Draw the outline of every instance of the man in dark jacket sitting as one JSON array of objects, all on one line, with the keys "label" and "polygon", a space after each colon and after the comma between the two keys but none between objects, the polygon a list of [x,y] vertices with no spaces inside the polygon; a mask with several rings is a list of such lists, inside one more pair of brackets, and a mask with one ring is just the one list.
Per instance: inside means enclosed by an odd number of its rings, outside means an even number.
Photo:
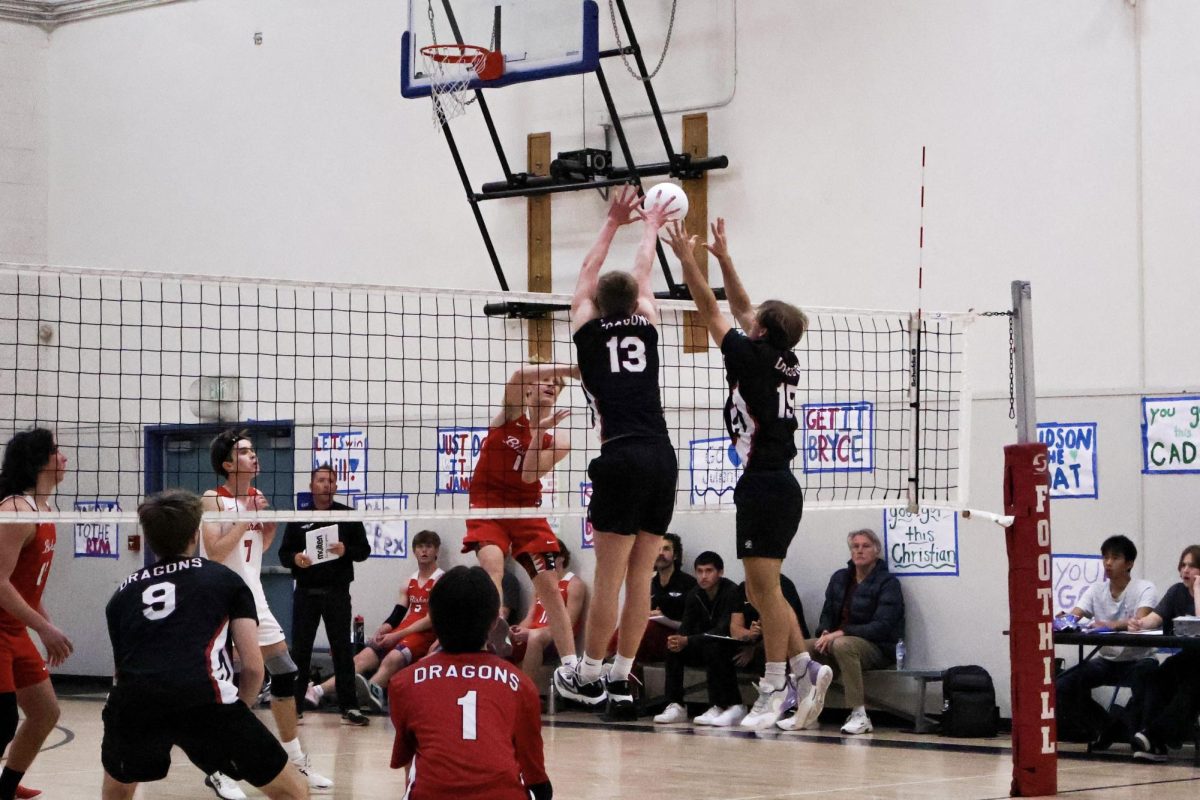
[{"label": "man in dark jacket sitting", "polygon": [[[817,638],[805,643],[815,660],[830,664],[840,677],[852,712],[840,731],[846,734],[859,734],[874,730],[865,708],[863,671],[882,667],[894,662],[896,644],[904,632],[904,603],[899,580],[888,571],[885,562],[880,559],[882,545],[876,533],[868,528],[849,533],[850,560],[846,567],[835,572],[829,581],[817,631]],[[797,710],[798,728],[814,724],[823,706],[825,686],[810,694],[810,699]]]}]

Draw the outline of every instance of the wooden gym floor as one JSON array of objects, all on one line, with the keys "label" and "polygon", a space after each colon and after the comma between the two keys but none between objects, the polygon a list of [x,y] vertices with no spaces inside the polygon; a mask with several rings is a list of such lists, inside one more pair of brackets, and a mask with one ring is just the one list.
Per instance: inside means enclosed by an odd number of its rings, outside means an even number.
[{"label": "wooden gym floor", "polygon": [[[786,798],[1007,798],[1012,767],[1007,739],[955,740],[885,728],[862,737],[841,737],[834,722],[814,731],[759,734],[693,728],[689,725],[657,726],[647,722],[607,726],[588,713],[564,712],[546,720],[544,732],[547,762],[557,799],[586,800],[617,798],[688,800],[782,800]],[[301,737],[316,769],[336,780],[334,792],[313,797],[352,798],[401,798],[404,773],[388,769],[392,732],[385,718],[373,716],[369,728],[343,726],[337,713],[307,713],[301,727]],[[1059,792],[1074,798],[1195,798],[1200,791],[1200,769],[1192,768],[1190,748],[1165,765],[1133,764],[1124,745],[1100,756],[1085,756],[1076,745],[1064,745],[1059,765]],[[102,694],[62,698],[63,718],[23,783],[44,790],[43,800],[70,800],[99,797]],[[165,781],[142,787],[139,798],[212,798],[199,773],[177,749],[171,773]],[[251,787],[241,784],[251,798],[263,796]],[[272,725],[268,711],[260,711],[264,724]]]}]

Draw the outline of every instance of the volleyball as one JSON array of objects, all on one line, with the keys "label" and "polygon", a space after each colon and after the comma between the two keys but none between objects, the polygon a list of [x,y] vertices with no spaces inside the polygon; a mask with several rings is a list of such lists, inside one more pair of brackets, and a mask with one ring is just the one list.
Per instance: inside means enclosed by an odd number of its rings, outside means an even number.
[{"label": "volleyball", "polygon": [[683,219],[688,212],[689,206],[687,197],[683,189],[675,183],[663,182],[652,187],[645,195],[642,205],[644,211],[648,210],[654,206],[671,202],[671,206],[667,219],[671,221]]}]

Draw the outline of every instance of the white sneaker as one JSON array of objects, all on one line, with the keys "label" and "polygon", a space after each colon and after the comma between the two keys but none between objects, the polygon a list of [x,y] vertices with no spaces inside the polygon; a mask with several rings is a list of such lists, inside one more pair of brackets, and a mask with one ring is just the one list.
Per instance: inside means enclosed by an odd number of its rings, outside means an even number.
[{"label": "white sneaker", "polygon": [[309,758],[306,754],[301,760],[292,760],[292,762],[306,779],[310,789],[316,791],[324,791],[333,788],[333,781],[326,777],[314,771],[311,767]]},{"label": "white sneaker", "polygon": [[739,704],[729,707],[719,714],[710,724],[714,727],[729,727],[739,725],[748,712],[745,706]]},{"label": "white sneaker", "polygon": [[671,703],[660,713],[654,717],[655,724],[673,724],[687,721],[687,713],[685,708],[679,703]]},{"label": "white sneaker", "polygon": [[368,697],[372,708],[379,713],[387,716],[389,709],[386,694],[386,690],[381,686],[373,682],[368,682]]},{"label": "white sneaker", "polygon": [[315,710],[319,708],[323,695],[320,687],[310,682],[307,688],[304,696],[305,706],[305,710]]},{"label": "white sneaker", "polygon": [[757,730],[770,728],[777,722],[781,715],[795,705],[796,692],[788,681],[783,688],[776,689],[764,680],[759,682],[758,687],[759,695],[752,709],[741,721],[741,727]]},{"label": "white sneaker", "polygon": [[822,665],[819,670],[815,679],[806,705],[807,711],[802,725],[798,724],[801,729],[808,729],[814,727],[819,723],[818,719],[824,708],[826,693],[833,680],[833,669],[827,665]]},{"label": "white sneaker", "polygon": [[693,719],[693,723],[697,725],[712,725],[714,720],[721,715],[724,710],[716,705],[709,708],[709,709]]},{"label": "white sneaker", "polygon": [[872,732],[873,726],[868,715],[863,711],[853,711],[841,728],[842,733],[850,735],[856,735]]},{"label": "white sneaker", "polygon": [[247,796],[232,778],[219,772],[215,772],[205,777],[204,783],[215,792],[218,797],[224,800],[247,800]]}]

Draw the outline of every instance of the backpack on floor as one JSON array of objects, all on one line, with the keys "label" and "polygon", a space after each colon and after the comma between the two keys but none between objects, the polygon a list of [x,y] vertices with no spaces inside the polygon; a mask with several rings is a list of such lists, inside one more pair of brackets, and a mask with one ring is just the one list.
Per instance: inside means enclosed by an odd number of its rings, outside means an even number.
[{"label": "backpack on floor", "polygon": [[943,735],[959,737],[989,737],[997,735],[999,711],[996,705],[994,685],[991,676],[984,668],[974,665],[949,667],[943,674],[943,712],[941,722],[941,731]]}]

